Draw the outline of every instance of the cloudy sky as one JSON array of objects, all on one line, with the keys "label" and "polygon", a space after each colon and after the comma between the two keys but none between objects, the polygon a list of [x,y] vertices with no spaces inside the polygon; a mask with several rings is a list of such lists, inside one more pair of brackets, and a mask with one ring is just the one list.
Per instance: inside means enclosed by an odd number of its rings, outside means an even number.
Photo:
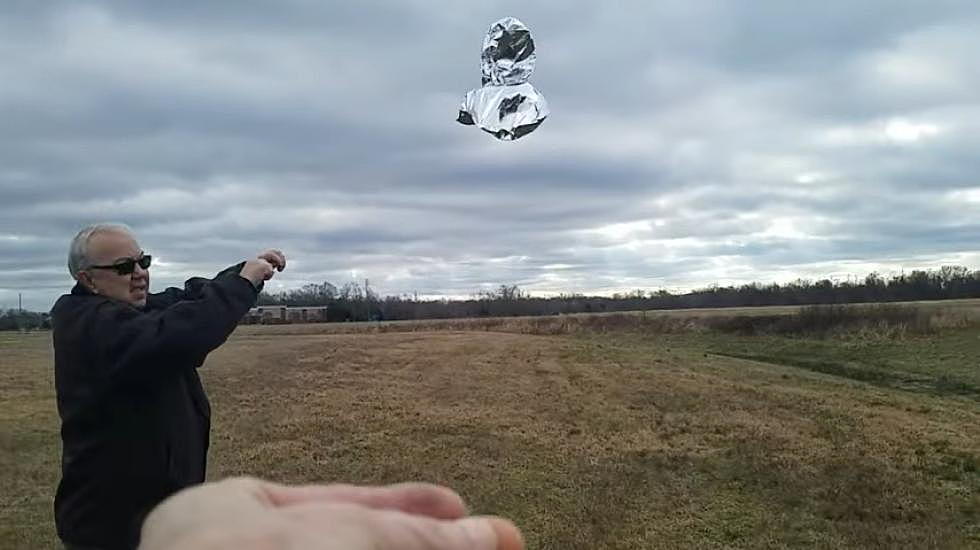
[{"label": "cloudy sky", "polygon": [[[515,283],[538,295],[568,291],[606,293],[635,288],[680,290],[716,282],[775,281],[958,264],[980,269],[980,10],[974,1],[825,0],[820,2],[685,0],[619,2],[402,0],[397,2],[261,1],[65,1],[5,0],[0,9],[0,307],[14,307],[21,291],[27,307],[43,311],[72,284],[65,267],[69,239],[84,224],[108,220],[127,222],[159,262],[152,270],[155,291],[195,274],[209,274],[273,245],[286,251],[291,266],[272,286],[369,278],[378,293],[467,296],[487,286]],[[479,49],[490,22],[509,14],[525,21],[536,40],[539,60],[531,82],[547,97],[553,114],[536,132],[516,142],[503,142],[454,121],[462,94],[479,84]]]}]

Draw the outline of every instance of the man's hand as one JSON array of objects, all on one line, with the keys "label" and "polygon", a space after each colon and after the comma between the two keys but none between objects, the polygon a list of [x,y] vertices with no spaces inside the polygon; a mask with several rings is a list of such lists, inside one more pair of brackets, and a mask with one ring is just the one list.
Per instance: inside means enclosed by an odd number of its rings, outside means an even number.
[{"label": "man's hand", "polygon": [[240,275],[248,280],[257,288],[264,282],[272,278],[275,272],[271,263],[264,259],[259,258],[247,261],[240,271]]},{"label": "man's hand", "polygon": [[519,532],[510,521],[492,517],[467,517],[465,506],[458,495],[447,488],[424,484],[403,484],[384,487],[364,487],[344,485],[289,487],[250,478],[236,478],[186,489],[164,501],[147,518],[143,526],[140,550],[282,550],[300,548],[308,550],[522,550],[524,546]]},{"label": "man's hand", "polygon": [[280,250],[274,249],[268,249],[259,254],[255,259],[247,261],[240,272],[241,276],[251,281],[256,288],[265,281],[270,280],[277,269],[280,273],[286,268],[286,260],[284,255]]},{"label": "man's hand", "polygon": [[269,249],[257,255],[259,259],[263,259],[269,262],[277,271],[282,272],[286,266],[286,260],[284,255],[279,249]]}]

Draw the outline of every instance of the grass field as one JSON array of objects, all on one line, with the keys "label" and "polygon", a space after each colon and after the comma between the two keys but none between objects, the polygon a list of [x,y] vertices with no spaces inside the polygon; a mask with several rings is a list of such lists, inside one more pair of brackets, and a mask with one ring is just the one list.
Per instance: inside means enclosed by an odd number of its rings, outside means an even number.
[{"label": "grass field", "polygon": [[[511,516],[524,530],[531,549],[647,548],[980,548],[980,329],[976,323],[980,300],[921,306],[933,323],[925,330],[887,330],[876,324],[818,335],[783,334],[742,318],[799,314],[796,310],[707,311],[605,316],[407,323],[241,327],[225,346],[211,355],[202,373],[212,401],[213,421],[210,478],[247,473],[286,482],[325,480],[374,483],[419,479],[452,485],[466,497],[474,511]],[[49,334],[0,335],[0,548],[55,548],[50,504],[58,476],[59,446]]]}]

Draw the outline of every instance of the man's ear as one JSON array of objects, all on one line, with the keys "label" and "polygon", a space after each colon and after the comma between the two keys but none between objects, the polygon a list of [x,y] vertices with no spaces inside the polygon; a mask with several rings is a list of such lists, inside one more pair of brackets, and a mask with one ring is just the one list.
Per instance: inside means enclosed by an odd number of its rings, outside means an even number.
[{"label": "man's ear", "polygon": [[84,286],[94,293],[98,293],[98,292],[95,286],[95,283],[89,272],[85,271],[79,271],[78,274],[78,281],[82,283]]}]

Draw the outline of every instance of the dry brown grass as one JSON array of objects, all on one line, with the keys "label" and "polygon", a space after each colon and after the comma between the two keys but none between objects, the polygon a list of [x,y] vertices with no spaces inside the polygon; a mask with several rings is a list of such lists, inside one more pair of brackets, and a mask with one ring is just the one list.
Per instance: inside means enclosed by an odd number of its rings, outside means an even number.
[{"label": "dry brown grass", "polygon": [[525,528],[532,548],[824,547],[948,547],[968,544],[966,529],[975,524],[978,508],[970,465],[980,453],[980,409],[972,402],[885,391],[805,371],[710,356],[706,357],[686,339],[661,341],[607,336],[558,337],[492,333],[448,333],[296,336],[272,339],[257,333],[216,355],[208,379],[217,410],[235,411],[217,418],[213,474],[261,473],[282,480],[339,479],[373,483],[422,478],[458,488],[479,512],[511,515]]},{"label": "dry brown grass", "polygon": [[20,334],[0,333],[0,549],[21,549],[53,547],[53,492],[58,479],[60,464],[60,446],[58,418],[55,403],[51,342],[49,333]]},{"label": "dry brown grass", "polygon": [[[202,372],[214,406],[211,478],[247,473],[290,483],[331,479],[374,484],[417,478],[447,484],[462,492],[476,512],[509,515],[524,528],[531,548],[947,548],[980,545],[980,408],[974,399],[885,388],[797,368],[711,355],[700,333],[675,332],[669,323],[662,333],[621,330],[622,318],[580,330],[555,329],[556,320],[506,320],[459,332],[435,323],[407,331],[376,332],[377,326],[311,325],[244,327],[210,359]],[[50,370],[50,343],[45,335],[6,337],[0,379],[0,461],[0,548],[54,548],[49,506],[59,457]],[[687,323],[691,316],[679,315],[670,322]]]}]

